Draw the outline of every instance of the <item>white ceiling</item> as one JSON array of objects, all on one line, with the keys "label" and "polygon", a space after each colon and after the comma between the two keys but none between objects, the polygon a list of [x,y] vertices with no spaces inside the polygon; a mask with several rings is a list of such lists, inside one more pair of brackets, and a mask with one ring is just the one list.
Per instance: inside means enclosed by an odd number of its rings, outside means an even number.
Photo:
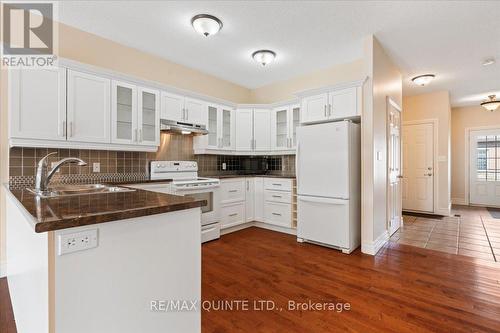
[{"label": "white ceiling", "polygon": [[[403,72],[405,96],[440,90],[450,90],[453,105],[476,104],[492,92],[500,93],[500,1],[365,1],[117,1],[68,1],[59,3],[59,19],[64,23],[211,74],[249,88],[254,88],[338,64],[362,58],[362,38],[369,34],[374,34]],[[218,35],[206,38],[194,32],[190,24],[190,17],[200,13],[208,13],[220,18],[225,26]],[[275,62],[264,68],[255,63],[250,56],[253,50],[268,48],[276,51],[278,55]],[[427,72],[436,73],[436,79],[428,87],[419,87],[411,84],[410,77]],[[495,56],[498,62],[488,68],[481,65],[484,58]]]}]

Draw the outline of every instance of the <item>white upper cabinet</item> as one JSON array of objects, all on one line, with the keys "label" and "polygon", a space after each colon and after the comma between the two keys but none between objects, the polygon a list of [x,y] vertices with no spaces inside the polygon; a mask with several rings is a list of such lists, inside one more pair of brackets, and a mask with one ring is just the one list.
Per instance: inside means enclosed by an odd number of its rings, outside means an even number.
[{"label": "white upper cabinet", "polygon": [[71,70],[68,70],[67,81],[67,137],[68,141],[94,142],[101,143],[110,143],[110,123],[111,109],[110,98],[111,82],[109,79],[89,74]]},{"label": "white upper cabinet", "polygon": [[179,121],[184,121],[184,97],[182,96],[165,92],[161,92],[161,118],[164,119]]},{"label": "white upper cabinet", "polygon": [[[206,119],[208,134],[205,138],[201,136],[195,137],[195,145],[199,148],[206,147],[206,149],[221,150],[230,150],[234,148],[233,140],[234,141],[233,121],[234,119],[233,114],[235,113],[231,107],[209,104],[207,108],[207,119]],[[204,145],[203,141],[207,142]]]},{"label": "white upper cabinet", "polygon": [[160,93],[156,90],[138,86],[124,82],[112,81],[112,143],[129,144],[149,146],[155,146],[159,145],[159,137],[160,131],[159,127],[160,97]]},{"label": "white upper cabinet", "polygon": [[142,87],[138,87],[137,91],[138,97],[138,106],[139,106],[137,119],[138,129],[138,143],[141,145],[159,145],[160,137],[159,125],[160,103],[160,95],[159,91]]},{"label": "white upper cabinet", "polygon": [[333,89],[326,93],[322,93],[303,97],[301,105],[301,117],[300,121],[303,123],[311,123],[325,121],[338,120],[355,117],[361,115],[361,87],[356,87],[351,87],[340,89]]},{"label": "white upper cabinet", "polygon": [[14,69],[9,71],[9,80],[10,96],[9,100],[10,138],[52,140],[61,141],[66,141],[66,68],[60,68],[58,69]]},{"label": "white upper cabinet", "polygon": [[299,105],[287,105],[282,107],[276,108],[272,111],[271,117],[271,144],[273,150],[282,150],[280,151],[293,150],[296,146],[296,128],[299,124],[300,109]]},{"label": "white upper cabinet", "polygon": [[253,109],[240,109],[235,112],[235,149],[238,151],[252,151],[254,143],[253,138]]},{"label": "white upper cabinet", "polygon": [[322,94],[316,95],[303,98],[302,103],[302,108],[301,106],[302,112],[302,122],[313,122],[322,121],[328,119],[327,109],[328,105],[329,99],[328,93],[324,93]]},{"label": "white upper cabinet", "polygon": [[254,109],[254,114],[253,125],[254,129],[253,134],[253,151],[267,151],[271,150],[271,114],[270,110],[266,109]]},{"label": "white upper cabinet", "polygon": [[125,82],[113,81],[112,84],[112,142],[120,144],[134,144],[137,140],[137,86]]},{"label": "white upper cabinet", "polygon": [[174,120],[179,122],[183,122],[199,124],[206,124],[207,103],[203,101],[174,94],[165,92],[161,92],[161,97],[162,101],[161,106],[161,119]]},{"label": "white upper cabinet", "polygon": [[189,98],[185,98],[184,109],[185,116],[184,121],[191,123],[200,124],[204,124],[204,116],[206,112],[206,102],[200,100]]},{"label": "white upper cabinet", "polygon": [[329,118],[341,119],[356,116],[361,114],[358,114],[357,99],[357,93],[356,88],[347,88],[349,89],[344,89],[333,91],[329,94],[329,103],[330,107],[329,114]]}]

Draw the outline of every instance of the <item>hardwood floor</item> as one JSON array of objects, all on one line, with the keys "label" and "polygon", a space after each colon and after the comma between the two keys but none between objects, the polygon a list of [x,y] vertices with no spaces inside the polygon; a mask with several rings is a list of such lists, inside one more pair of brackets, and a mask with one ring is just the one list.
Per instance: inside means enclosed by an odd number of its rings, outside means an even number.
[{"label": "hardwood floor", "polygon": [[8,287],[6,278],[0,278],[0,333],[16,333],[16,328],[12,309],[10,299]]},{"label": "hardwood floor", "polygon": [[[253,300],[271,300],[284,310],[266,311],[203,311],[202,316],[203,332],[333,332],[339,331],[368,332],[500,332],[500,265],[474,258],[450,254],[390,242],[374,257],[362,254],[359,250],[348,256],[337,251],[309,244],[296,243],[296,237],[253,227],[224,236],[219,240],[203,245],[202,291],[204,300],[250,300],[250,309]],[[351,310],[339,313],[332,311],[287,311],[288,300],[300,302],[331,302],[350,303]]]},{"label": "hardwood floor", "polygon": [[[202,332],[336,332],[340,331],[361,332],[500,332],[500,264],[479,259],[429,250],[390,242],[374,257],[362,254],[359,250],[350,255],[314,245],[297,243],[294,236],[270,231],[253,227],[224,236],[219,240],[203,244],[202,291],[205,308],[222,305],[211,301],[249,300],[249,310],[202,311]],[[6,280],[0,278],[0,333],[16,333],[15,326],[10,305]],[[331,302],[343,305],[343,311],[315,310],[289,311],[287,307],[289,300],[299,302]],[[277,309],[269,311],[258,311],[253,305],[257,300],[273,301]]]}]

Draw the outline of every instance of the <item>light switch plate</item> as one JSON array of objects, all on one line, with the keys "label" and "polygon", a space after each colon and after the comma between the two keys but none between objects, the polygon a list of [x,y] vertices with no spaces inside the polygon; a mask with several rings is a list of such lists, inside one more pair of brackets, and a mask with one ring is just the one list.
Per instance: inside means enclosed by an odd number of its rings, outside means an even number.
[{"label": "light switch plate", "polygon": [[96,162],[94,163],[93,164],[93,172],[97,172],[96,173],[100,172],[100,163]]},{"label": "light switch plate", "polygon": [[226,170],[227,166],[226,163],[222,163],[222,170]]},{"label": "light switch plate", "polygon": [[97,247],[98,245],[98,233],[97,229],[93,229],[75,233],[58,235],[58,255],[62,255],[79,251],[81,251]]},{"label": "light switch plate", "polygon": [[377,151],[376,154],[377,161],[382,161],[382,155],[383,157],[382,151]]}]

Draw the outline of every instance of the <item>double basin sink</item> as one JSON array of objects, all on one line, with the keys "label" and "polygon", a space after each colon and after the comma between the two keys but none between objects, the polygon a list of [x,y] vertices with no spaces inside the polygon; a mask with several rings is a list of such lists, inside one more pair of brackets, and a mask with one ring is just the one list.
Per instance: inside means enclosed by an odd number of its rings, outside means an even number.
[{"label": "double basin sink", "polygon": [[39,192],[34,189],[30,188],[26,189],[38,196],[44,198],[49,198],[80,195],[91,194],[120,193],[121,192],[132,192],[136,190],[134,189],[102,184],[84,184],[82,185],[65,185],[52,187],[47,191]]}]

